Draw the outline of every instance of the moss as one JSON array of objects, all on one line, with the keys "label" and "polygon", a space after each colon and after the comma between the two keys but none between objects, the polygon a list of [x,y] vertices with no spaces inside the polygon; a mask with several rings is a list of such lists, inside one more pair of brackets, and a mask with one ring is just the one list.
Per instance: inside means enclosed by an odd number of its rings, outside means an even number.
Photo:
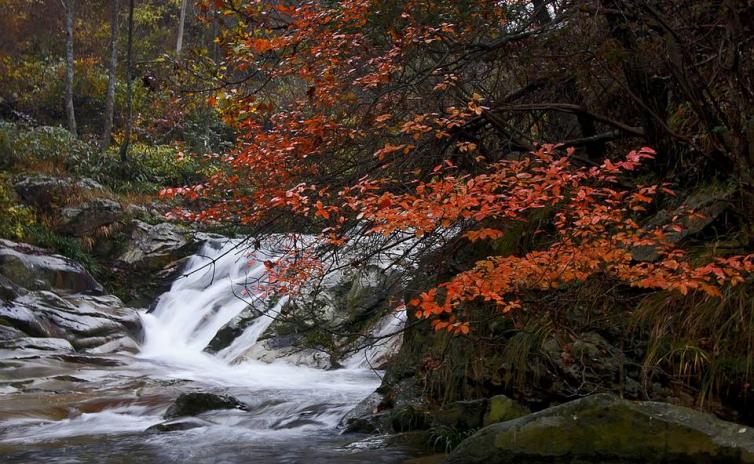
[{"label": "moss", "polygon": [[530,413],[529,409],[504,395],[498,395],[489,399],[488,403],[488,407],[483,419],[483,426],[514,419],[524,416]]}]

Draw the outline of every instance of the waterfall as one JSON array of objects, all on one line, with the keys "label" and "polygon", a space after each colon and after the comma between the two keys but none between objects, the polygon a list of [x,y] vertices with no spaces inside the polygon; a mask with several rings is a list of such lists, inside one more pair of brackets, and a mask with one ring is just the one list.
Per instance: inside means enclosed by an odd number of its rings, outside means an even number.
[{"label": "waterfall", "polygon": [[[196,255],[191,257],[184,270],[184,276],[176,280],[169,291],[160,297],[152,312],[143,316],[145,331],[145,341],[140,354],[148,358],[173,359],[186,361],[196,357],[207,356],[202,352],[221,328],[250,305],[262,313],[266,313],[260,293],[254,293],[254,287],[264,283],[266,269],[263,262],[276,259],[274,252],[268,249],[261,249],[250,254],[239,252],[239,241],[229,240],[213,240],[207,242]],[[272,320],[269,316],[263,316],[241,337],[247,348],[253,345]],[[234,350],[242,350],[244,346],[236,346]],[[279,311],[279,305],[269,311]]]},{"label": "waterfall", "polygon": [[[144,340],[136,356],[125,353],[102,355],[109,362],[75,369],[53,356],[42,361],[32,357],[30,362],[43,364],[47,370],[64,375],[52,380],[44,378],[38,382],[61,382],[60,378],[82,378],[69,386],[77,391],[64,417],[23,411],[23,416],[0,421],[0,444],[9,443],[23,462],[25,449],[41,442],[67,444],[70,437],[96,436],[95,444],[107,439],[108,452],[115,447],[118,455],[148,459],[167,446],[172,454],[164,462],[195,462],[216,462],[213,449],[228,450],[226,462],[247,462],[247,456],[257,456],[259,462],[307,462],[312,453],[321,457],[319,462],[333,462],[339,456],[329,454],[337,445],[337,426],[343,416],[379,386],[380,376],[372,370],[401,341],[398,333],[405,320],[405,312],[393,313],[376,324],[363,340],[377,340],[376,346],[366,346],[348,359],[343,369],[327,370],[291,364],[280,358],[268,363],[244,356],[253,348],[267,352],[260,340],[287,302],[286,297],[273,301],[265,297],[263,286],[267,277],[265,261],[275,261],[281,254],[274,246],[286,237],[279,236],[252,252],[241,251],[243,243],[233,240],[209,240],[187,263],[182,274],[158,300],[151,311],[142,313]],[[197,391],[233,395],[248,406],[246,410],[212,411],[197,419],[201,428],[143,439],[139,434],[149,427],[164,422],[164,412],[180,393]],[[221,329],[247,309],[251,320],[245,320],[243,331],[218,352],[210,353],[205,350]],[[88,441],[82,439],[75,453],[89,454]],[[342,462],[374,462],[366,455],[358,461],[352,461],[344,454]],[[305,436],[318,437],[315,450]],[[53,395],[48,402],[53,403],[60,397]]]}]

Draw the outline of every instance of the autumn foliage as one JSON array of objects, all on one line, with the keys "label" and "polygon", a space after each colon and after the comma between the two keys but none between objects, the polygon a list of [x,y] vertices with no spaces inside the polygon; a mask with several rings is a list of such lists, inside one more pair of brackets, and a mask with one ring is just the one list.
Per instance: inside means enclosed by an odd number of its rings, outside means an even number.
[{"label": "autumn foliage", "polygon": [[[208,18],[213,11],[228,19],[219,40],[226,51],[226,60],[244,87],[226,87],[208,97],[240,135],[233,153],[220,156],[220,166],[206,183],[163,191],[165,197],[182,196],[200,206],[179,211],[183,219],[251,225],[261,233],[279,223],[294,224],[297,232],[318,237],[288,250],[285,260],[268,265],[280,290],[295,292],[310,275],[323,273],[322,256],[358,246],[364,236],[376,237],[382,250],[407,244],[426,253],[460,237],[470,242],[499,240],[538,211],[548,216],[544,245],[520,255],[490,256],[409,302],[418,317],[434,317],[434,328],[468,334],[462,308],[469,302],[486,302],[505,313],[522,307],[521,290],[550,290],[602,274],[634,287],[719,296],[720,286],[741,283],[754,268],[752,256],[692,258],[673,239],[682,226],[681,215],[664,224],[649,226],[646,218],[675,193],[669,184],[636,183],[637,173],[654,163],[657,152],[644,147],[622,156],[586,160],[573,148],[592,139],[559,145],[542,145],[512,137],[505,144],[469,134],[481,127],[506,128],[497,118],[491,96],[482,91],[492,72],[484,66],[485,58],[511,43],[517,47],[546,30],[541,14],[533,16],[528,2],[388,2],[364,0],[286,3],[255,1],[241,3],[218,0],[201,4]],[[597,114],[596,121],[635,137],[642,131]],[[651,258],[642,258],[638,251],[651,249]],[[576,111],[570,106],[560,106],[558,112]],[[472,73],[479,86],[467,85]]]}]

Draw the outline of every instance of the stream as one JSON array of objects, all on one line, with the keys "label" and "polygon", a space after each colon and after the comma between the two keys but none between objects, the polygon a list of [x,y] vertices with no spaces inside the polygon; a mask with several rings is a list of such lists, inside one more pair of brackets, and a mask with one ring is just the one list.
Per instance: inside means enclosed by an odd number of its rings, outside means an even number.
[{"label": "stream", "polygon": [[[150,312],[141,312],[145,336],[138,353],[60,355],[56,351],[24,350],[0,350],[0,452],[2,463],[170,463],[174,462],[255,463],[398,463],[416,455],[413,450],[381,447],[375,438],[340,434],[337,427],[342,416],[379,386],[381,374],[368,368],[370,358],[380,356],[379,348],[356,354],[342,369],[328,370],[290,364],[282,360],[267,363],[243,357],[267,330],[284,301],[264,306],[254,293],[243,293],[243,289],[255,288],[249,283],[264,278],[264,260],[275,259],[272,252],[257,251],[252,257],[233,252],[234,242],[208,242],[186,265],[187,277],[176,280],[169,291],[161,296]],[[166,433],[146,432],[147,428],[165,421],[162,415],[179,394],[201,392],[230,395],[247,404],[249,410],[215,410],[200,415],[201,427]],[[261,314],[229,346],[214,354],[203,351],[222,327],[249,306],[250,300],[259,303]]]}]

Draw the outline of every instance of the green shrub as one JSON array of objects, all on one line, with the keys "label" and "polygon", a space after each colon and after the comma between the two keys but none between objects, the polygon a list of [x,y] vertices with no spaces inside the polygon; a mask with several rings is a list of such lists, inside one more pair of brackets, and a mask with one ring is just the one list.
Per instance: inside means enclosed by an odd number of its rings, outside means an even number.
[{"label": "green shrub", "polygon": [[461,442],[475,433],[478,429],[460,430],[456,429],[456,428],[443,425],[435,425],[429,429],[429,446],[433,451],[445,453],[449,453],[460,445]]},{"label": "green shrub", "polygon": [[180,156],[175,148],[167,146],[151,146],[140,144],[135,144],[131,147],[129,160],[124,164],[119,157],[116,147],[104,153],[94,152],[76,169],[76,174],[94,179],[108,186],[117,192],[135,192],[151,194],[157,193],[160,189],[166,186],[180,186],[197,182],[202,178],[202,166],[195,158],[188,156]]},{"label": "green shrub", "polygon": [[4,238],[16,241],[25,239],[26,235],[26,228],[35,223],[35,216],[34,211],[30,208],[16,203],[13,191],[5,177],[0,174],[0,219],[0,238]]}]

